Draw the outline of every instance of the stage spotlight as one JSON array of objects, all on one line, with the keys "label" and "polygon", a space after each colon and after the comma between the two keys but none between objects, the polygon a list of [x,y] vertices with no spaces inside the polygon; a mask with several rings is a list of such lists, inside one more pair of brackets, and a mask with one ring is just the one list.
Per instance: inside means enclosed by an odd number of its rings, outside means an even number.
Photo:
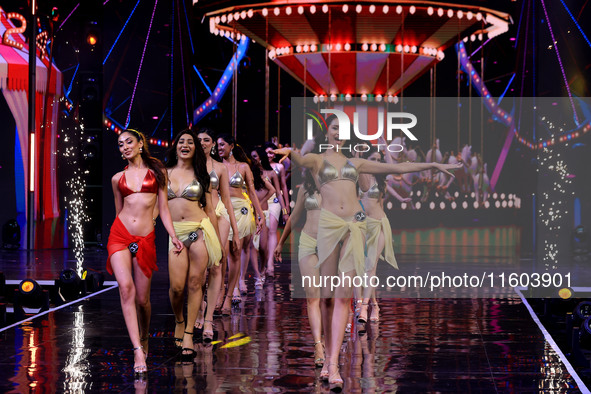
[{"label": "stage spotlight", "polygon": [[575,308],[573,312],[573,315],[577,321],[581,321],[591,316],[591,301],[581,301]]},{"label": "stage spotlight", "polygon": [[64,269],[60,274],[59,278],[56,282],[58,289],[58,294],[62,302],[75,300],[75,299],[79,298],[82,293],[85,293],[84,289],[84,285],[76,271],[72,269]]},{"label": "stage spotlight", "polygon": [[15,289],[15,294],[14,301],[15,311],[20,310],[24,315],[24,308],[41,308],[36,313],[49,309],[49,295],[47,291],[43,290],[41,286],[35,281],[33,279],[27,278],[20,282],[18,289]]},{"label": "stage spotlight", "polygon": [[87,40],[88,44],[89,44],[93,46],[98,42],[97,38],[94,34],[90,34],[87,36]]},{"label": "stage spotlight", "polygon": [[8,249],[16,249],[20,248],[20,240],[21,236],[20,227],[18,223],[15,219],[9,219],[3,226],[2,230],[2,234],[3,248]]},{"label": "stage spotlight", "polygon": [[99,272],[93,272],[83,271],[82,279],[86,282],[86,287],[87,291],[91,292],[95,292],[99,290],[103,286],[104,280],[104,275]]}]

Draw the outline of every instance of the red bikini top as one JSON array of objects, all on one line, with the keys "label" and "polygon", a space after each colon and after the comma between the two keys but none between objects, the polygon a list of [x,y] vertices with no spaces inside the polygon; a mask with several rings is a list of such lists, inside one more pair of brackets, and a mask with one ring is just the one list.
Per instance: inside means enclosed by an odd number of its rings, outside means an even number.
[{"label": "red bikini top", "polygon": [[118,187],[120,191],[124,198],[131,194],[138,193],[152,193],[157,194],[158,190],[158,185],[154,173],[150,170],[148,170],[143,180],[141,189],[137,192],[130,189],[127,184],[124,172],[120,179],[118,183]]}]

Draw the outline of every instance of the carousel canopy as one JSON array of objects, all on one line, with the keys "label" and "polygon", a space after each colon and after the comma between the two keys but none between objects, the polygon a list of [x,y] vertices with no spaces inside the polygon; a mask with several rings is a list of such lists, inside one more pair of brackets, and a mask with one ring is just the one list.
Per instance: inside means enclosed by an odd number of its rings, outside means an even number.
[{"label": "carousel canopy", "polygon": [[411,2],[368,1],[364,0],[355,2],[269,1],[249,4],[245,2],[220,2],[220,8],[207,12],[211,33],[238,39],[244,34],[267,48],[269,57],[317,95],[348,94],[369,94],[394,95],[444,58],[444,50],[460,40],[486,40],[507,31],[510,20],[509,14],[469,4],[426,2]]}]

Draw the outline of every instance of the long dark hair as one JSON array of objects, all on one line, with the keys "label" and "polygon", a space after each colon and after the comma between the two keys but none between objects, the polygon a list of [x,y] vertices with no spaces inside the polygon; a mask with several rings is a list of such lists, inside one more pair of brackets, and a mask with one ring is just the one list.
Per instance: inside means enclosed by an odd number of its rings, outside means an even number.
[{"label": "long dark hair", "polygon": [[[193,131],[186,129],[178,133],[175,137],[170,147],[166,153],[165,164],[167,168],[171,168],[177,165],[178,162],[177,149],[180,138],[184,135],[188,135],[192,137],[194,141],[195,147],[192,163],[194,174],[196,178],[201,185],[204,191],[209,192],[210,177],[207,171],[206,158],[201,146],[197,141],[197,137]],[[201,206],[205,207],[206,203],[205,192],[200,199]]]},{"label": "long dark hair", "polygon": [[273,169],[269,161],[268,156],[265,149],[261,146],[256,147],[251,150],[258,152],[257,153],[259,157],[262,168],[267,171],[273,171]]},{"label": "long dark hair", "polygon": [[234,137],[229,134],[222,134],[217,137],[217,139],[221,139],[225,141],[228,145],[234,145],[234,148],[232,150],[232,154],[237,161],[247,163],[251,167],[251,162],[247,155],[240,145],[236,141]]},{"label": "long dark hair", "polygon": [[260,167],[258,165],[254,164],[254,161],[251,161],[251,166],[250,166],[253,177],[254,185],[255,189],[258,190],[265,188],[265,182],[263,178],[262,177],[263,174]]},{"label": "long dark hair", "polygon": [[303,184],[306,193],[310,196],[314,195],[317,191],[318,191],[317,186],[311,171],[310,170],[306,168],[303,172],[304,181]]},{"label": "long dark hair", "polygon": [[202,127],[197,131],[197,135],[204,133],[208,135],[212,140],[214,144],[212,148],[213,152],[210,152],[210,157],[219,162],[222,162],[222,160],[217,149],[214,150],[214,148],[217,148],[217,140],[216,133],[211,129],[206,127]]},{"label": "long dark hair", "polygon": [[148,143],[144,134],[137,130],[133,129],[126,129],[120,134],[128,133],[138,140],[138,142],[143,141],[143,146],[142,150],[140,154],[143,161],[150,170],[152,170],[155,175],[158,186],[159,189],[166,187],[166,178],[164,174],[165,169],[161,161],[154,157],[150,155]]}]

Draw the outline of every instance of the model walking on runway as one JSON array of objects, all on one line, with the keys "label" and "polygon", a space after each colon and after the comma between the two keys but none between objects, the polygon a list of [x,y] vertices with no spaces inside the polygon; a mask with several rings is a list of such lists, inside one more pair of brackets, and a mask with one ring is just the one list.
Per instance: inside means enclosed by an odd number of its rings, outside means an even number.
[{"label": "model walking on runway", "polygon": [[[169,247],[169,274],[170,286],[169,295],[176,322],[174,337],[177,347],[182,347],[181,356],[186,359],[193,358],[196,353],[193,347],[193,328],[203,297],[203,282],[205,281],[206,269],[219,265],[222,258],[222,252],[217,219],[209,190],[210,179],[207,169],[205,156],[195,134],[189,130],[184,130],[178,134],[167,153],[166,164],[168,171],[168,199],[174,228],[181,242],[186,246],[180,254],[174,253],[172,242]],[[188,302],[186,323],[183,315],[184,297],[185,287],[188,291]],[[207,336],[210,341],[213,337],[213,332],[208,332]]]},{"label": "model walking on runway", "polygon": [[118,137],[118,144],[122,157],[128,164],[124,170],[114,175],[111,181],[115,200],[116,218],[112,225],[107,246],[108,252],[107,269],[109,273],[114,274],[118,283],[122,309],[127,329],[134,349],[134,374],[144,375],[147,371],[146,358],[148,352],[149,323],[151,315],[150,292],[152,271],[157,270],[155,245],[154,216],[156,204],[164,225],[171,239],[175,253],[182,253],[183,245],[176,236],[168,206],[166,190],[167,180],[166,172],[161,162],[150,155],[144,134],[132,129],[127,129]]}]

